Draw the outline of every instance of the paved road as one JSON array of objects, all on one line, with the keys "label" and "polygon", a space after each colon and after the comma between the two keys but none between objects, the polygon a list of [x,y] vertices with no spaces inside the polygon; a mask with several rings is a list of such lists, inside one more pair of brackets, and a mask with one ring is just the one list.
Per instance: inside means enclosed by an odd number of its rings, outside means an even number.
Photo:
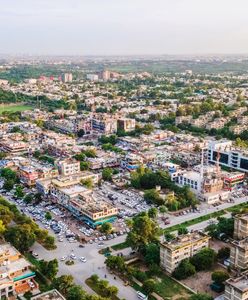
[{"label": "paved road", "polygon": [[[54,250],[50,251],[43,248],[40,244],[36,243],[32,248],[34,252],[38,253],[39,257],[46,260],[50,260],[56,258],[59,260],[59,271],[58,275],[71,274],[74,278],[76,283],[84,286],[85,290],[91,293],[92,292],[85,283],[85,280],[93,274],[97,274],[101,279],[105,279],[104,277],[105,273],[108,277],[106,278],[111,284],[117,286],[119,290],[119,297],[124,298],[128,300],[136,300],[137,298],[136,292],[129,286],[125,287],[122,281],[118,278],[114,279],[113,275],[112,275],[107,271],[104,263],[105,257],[97,252],[101,249],[95,244],[88,244],[83,248],[79,248],[79,243],[73,243],[63,242],[58,244],[58,248]],[[63,256],[68,256],[72,253],[75,254],[77,258],[82,256],[86,257],[87,261],[85,264],[76,259],[75,264],[71,266],[67,266],[65,262],[61,262],[60,259]],[[119,243],[125,241],[125,236],[120,236],[114,240],[115,243]],[[111,241],[107,241],[104,246],[107,246],[113,244],[113,240]]]},{"label": "paved road", "polygon": [[235,200],[235,202],[234,203],[228,202],[222,204],[217,207],[213,207],[212,205],[208,205],[206,204],[204,208],[199,212],[192,213],[188,213],[188,214],[176,217],[172,216],[169,214],[166,215],[170,218],[171,223],[167,225],[164,225],[164,223],[160,223],[160,227],[162,228],[166,228],[170,227],[174,225],[180,224],[186,221],[189,221],[198,217],[207,215],[208,214],[224,209],[237,205],[241,203],[244,203],[248,201],[248,196],[246,196]]}]

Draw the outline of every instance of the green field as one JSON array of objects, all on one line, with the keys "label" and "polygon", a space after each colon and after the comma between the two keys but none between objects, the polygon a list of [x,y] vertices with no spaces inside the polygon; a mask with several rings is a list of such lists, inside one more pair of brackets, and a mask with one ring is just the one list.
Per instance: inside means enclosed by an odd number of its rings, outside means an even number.
[{"label": "green field", "polygon": [[33,107],[29,105],[2,105],[4,106],[0,106],[0,114],[1,114],[5,111],[12,112],[16,112],[20,111],[21,112],[26,110],[30,110],[34,108]]}]

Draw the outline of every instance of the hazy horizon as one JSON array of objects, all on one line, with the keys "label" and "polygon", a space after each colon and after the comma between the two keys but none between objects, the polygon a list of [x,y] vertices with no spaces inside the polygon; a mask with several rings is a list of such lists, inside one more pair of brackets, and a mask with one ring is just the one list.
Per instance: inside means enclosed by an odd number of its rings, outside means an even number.
[{"label": "hazy horizon", "polygon": [[0,33],[1,42],[0,49],[0,54],[10,55],[23,54],[30,55],[55,56],[138,56],[183,55],[187,56],[208,55],[248,55],[248,20],[247,16],[248,4],[247,0],[210,0],[206,1],[192,0],[67,0],[7,0],[0,0],[0,24],[2,29]]}]

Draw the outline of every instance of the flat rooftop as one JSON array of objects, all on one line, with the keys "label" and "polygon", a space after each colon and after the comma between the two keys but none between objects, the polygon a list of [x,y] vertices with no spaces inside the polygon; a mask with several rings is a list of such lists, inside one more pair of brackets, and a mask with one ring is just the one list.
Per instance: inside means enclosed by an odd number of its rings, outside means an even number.
[{"label": "flat rooftop", "polygon": [[231,278],[226,281],[226,283],[241,291],[242,292],[244,292],[248,290],[248,278],[247,274],[243,274],[242,276],[235,278]]},{"label": "flat rooftop", "polygon": [[30,300],[65,300],[67,299],[63,297],[58,291],[54,289],[54,290],[49,291],[35,296],[30,298],[32,299]]},{"label": "flat rooftop", "polygon": [[209,239],[211,238],[207,235],[203,233],[196,231],[198,232],[189,233],[184,235],[180,235],[176,238],[173,240],[169,242],[166,241],[161,243],[162,246],[169,248],[173,251],[174,250],[181,248],[190,244],[195,243],[203,239]]}]

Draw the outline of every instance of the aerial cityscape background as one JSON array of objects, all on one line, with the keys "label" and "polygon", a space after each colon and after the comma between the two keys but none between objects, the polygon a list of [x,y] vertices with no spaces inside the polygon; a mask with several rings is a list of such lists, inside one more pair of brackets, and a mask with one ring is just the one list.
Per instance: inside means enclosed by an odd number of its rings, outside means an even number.
[{"label": "aerial cityscape background", "polygon": [[247,0],[70,0],[0,0],[0,274],[0,300],[246,300],[248,292],[248,10]]}]

